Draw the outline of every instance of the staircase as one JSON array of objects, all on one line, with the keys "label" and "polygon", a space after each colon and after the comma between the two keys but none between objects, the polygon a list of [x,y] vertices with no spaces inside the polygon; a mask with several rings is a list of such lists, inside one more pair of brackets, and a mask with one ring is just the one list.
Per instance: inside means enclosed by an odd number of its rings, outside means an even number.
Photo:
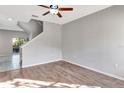
[{"label": "staircase", "polygon": [[38,20],[32,19],[27,23],[23,22],[18,22],[18,26],[24,30],[24,32],[26,32],[28,36],[28,42],[20,47],[20,67],[22,67],[22,48],[29,45],[37,36],[43,32],[43,22]]},{"label": "staircase", "polygon": [[24,30],[24,33],[25,31],[28,35],[29,36],[28,39],[31,40],[42,32],[43,32],[43,22],[38,20],[32,19],[27,23],[23,22],[18,22],[18,26]]}]

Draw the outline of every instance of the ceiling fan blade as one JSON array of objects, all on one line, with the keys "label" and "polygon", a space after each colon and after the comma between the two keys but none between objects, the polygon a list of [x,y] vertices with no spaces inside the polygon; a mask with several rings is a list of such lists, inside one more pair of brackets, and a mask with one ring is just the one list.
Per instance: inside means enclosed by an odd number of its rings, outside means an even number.
[{"label": "ceiling fan blade", "polygon": [[34,17],[38,17],[40,16],[34,15],[31,16]]},{"label": "ceiling fan blade", "polygon": [[44,13],[43,16],[44,16],[50,13],[50,11],[48,11]]},{"label": "ceiling fan blade", "polygon": [[73,11],[73,8],[59,8],[59,11]]},{"label": "ceiling fan blade", "polygon": [[48,9],[51,8],[45,5],[37,5],[41,7],[48,8]]},{"label": "ceiling fan blade", "polygon": [[61,19],[62,16],[59,11],[57,14]]}]

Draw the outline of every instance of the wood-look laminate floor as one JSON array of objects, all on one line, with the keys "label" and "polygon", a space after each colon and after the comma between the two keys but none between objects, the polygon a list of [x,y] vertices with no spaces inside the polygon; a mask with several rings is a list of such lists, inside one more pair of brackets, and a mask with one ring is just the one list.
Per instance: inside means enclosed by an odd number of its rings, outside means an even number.
[{"label": "wood-look laminate floor", "polygon": [[5,72],[1,72],[0,75],[0,87],[29,87],[33,88],[37,87],[42,88],[47,88],[51,87],[56,88],[60,87],[69,88],[81,88],[85,87],[85,88],[89,87],[102,88],[117,88],[124,87],[124,81],[111,77],[95,72],[81,67],[67,62],[61,61],[57,61],[59,62],[54,62],[46,64],[34,66],[32,67],[24,68],[20,70],[16,70]]}]

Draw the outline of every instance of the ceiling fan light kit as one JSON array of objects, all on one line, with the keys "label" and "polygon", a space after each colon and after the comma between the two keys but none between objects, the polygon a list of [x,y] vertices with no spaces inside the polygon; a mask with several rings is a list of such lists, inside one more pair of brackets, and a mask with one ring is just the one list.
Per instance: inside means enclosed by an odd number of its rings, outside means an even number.
[{"label": "ceiling fan light kit", "polygon": [[56,15],[61,18],[62,16],[60,12],[61,11],[73,11],[73,8],[61,8],[57,5],[52,5],[48,6],[44,5],[39,5],[37,6],[43,7],[49,9],[48,11],[41,15],[43,15],[44,16],[50,13],[53,15]]}]

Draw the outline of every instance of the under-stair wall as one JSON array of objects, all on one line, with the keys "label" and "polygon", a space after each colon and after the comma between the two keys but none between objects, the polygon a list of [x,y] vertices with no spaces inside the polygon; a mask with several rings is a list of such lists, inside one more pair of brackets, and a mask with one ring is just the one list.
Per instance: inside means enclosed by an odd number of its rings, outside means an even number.
[{"label": "under-stair wall", "polygon": [[61,50],[61,25],[45,22],[43,22],[43,32],[34,38],[26,44],[27,45],[22,46],[22,67],[32,66],[33,65],[42,64],[54,61],[60,60],[62,59]]}]

